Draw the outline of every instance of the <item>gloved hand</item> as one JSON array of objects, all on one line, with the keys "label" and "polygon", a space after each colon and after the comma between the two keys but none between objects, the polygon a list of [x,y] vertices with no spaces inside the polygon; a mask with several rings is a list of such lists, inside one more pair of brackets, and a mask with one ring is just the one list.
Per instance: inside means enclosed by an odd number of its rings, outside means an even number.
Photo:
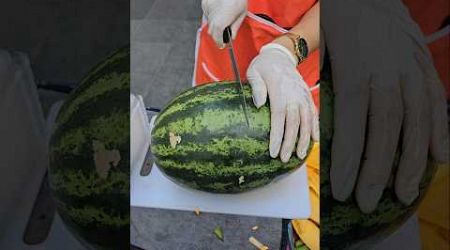
[{"label": "gloved hand", "polygon": [[247,12],[247,0],[202,0],[202,7],[203,13],[206,18],[209,27],[208,32],[212,37],[215,41],[219,47],[223,48],[225,46],[223,42],[223,33],[226,27],[231,25],[232,39],[235,39],[237,32],[245,17]]},{"label": "gloved hand", "polygon": [[270,100],[271,120],[270,143],[270,155],[274,158],[280,154],[280,157],[283,162],[287,162],[290,158],[295,148],[297,137],[300,132],[296,153],[299,158],[305,158],[311,137],[315,142],[319,140],[319,131],[318,116],[308,87],[301,76],[296,69],[297,60],[291,52],[280,44],[271,43],[261,48],[259,55],[253,59],[247,71],[247,77],[252,88],[253,98],[254,103],[258,108],[266,104],[267,94]]},{"label": "gloved hand", "polygon": [[399,0],[391,1],[369,0],[365,1],[347,1],[343,4],[335,1],[322,2],[322,26],[330,57],[335,98],[334,105],[334,129],[330,175],[333,198],[343,201],[349,197],[356,185],[355,195],[360,209],[367,213],[375,210],[390,177],[397,148],[401,148],[399,165],[394,180],[395,192],[399,200],[406,205],[411,204],[419,195],[419,185],[427,164],[428,151],[436,161],[448,162],[449,144],[445,92],[433,65],[432,59],[419,28],[411,18],[406,8]]}]

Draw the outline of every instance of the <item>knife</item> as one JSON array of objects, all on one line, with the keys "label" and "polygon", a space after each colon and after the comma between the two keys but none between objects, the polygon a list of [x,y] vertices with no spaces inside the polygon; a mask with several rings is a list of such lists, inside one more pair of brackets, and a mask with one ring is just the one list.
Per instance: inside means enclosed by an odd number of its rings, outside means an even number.
[{"label": "knife", "polygon": [[[149,148],[148,148],[143,162],[141,166],[140,172],[140,176],[148,176],[151,172],[154,161],[154,157],[151,151],[151,140],[150,143]],[[152,128],[157,115],[160,111],[160,109],[152,108],[146,108],[148,119],[149,117],[150,123],[150,132]]]},{"label": "knife", "polygon": [[245,96],[243,92],[243,87],[240,76],[239,70],[237,64],[236,58],[232,41],[232,35],[230,26],[229,26],[224,30],[223,35],[223,42],[229,46],[227,46],[231,62],[233,71],[237,84],[237,88],[242,99],[242,105],[246,121],[248,128],[250,125],[247,110],[247,104]]}]

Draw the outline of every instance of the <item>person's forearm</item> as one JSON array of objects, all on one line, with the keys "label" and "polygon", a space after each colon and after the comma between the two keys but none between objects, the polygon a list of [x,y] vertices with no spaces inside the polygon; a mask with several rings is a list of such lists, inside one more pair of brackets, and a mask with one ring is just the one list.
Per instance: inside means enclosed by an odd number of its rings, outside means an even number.
[{"label": "person's forearm", "polygon": [[[290,33],[297,35],[303,38],[307,42],[308,48],[309,53],[311,53],[317,49],[320,45],[320,4],[318,1],[303,17],[298,24],[293,27],[289,32]],[[290,50],[294,54],[295,54],[294,50],[294,46],[293,42],[289,38],[283,35],[274,40],[273,42],[280,44],[284,46]]]}]

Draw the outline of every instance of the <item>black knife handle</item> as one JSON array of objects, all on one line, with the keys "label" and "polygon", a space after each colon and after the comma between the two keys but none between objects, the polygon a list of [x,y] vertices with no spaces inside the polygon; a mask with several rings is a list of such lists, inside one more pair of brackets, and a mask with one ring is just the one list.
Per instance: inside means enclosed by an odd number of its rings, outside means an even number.
[{"label": "black knife handle", "polygon": [[230,26],[229,26],[227,27],[226,27],[223,33],[223,42],[226,44],[230,42],[232,35],[232,34]]}]

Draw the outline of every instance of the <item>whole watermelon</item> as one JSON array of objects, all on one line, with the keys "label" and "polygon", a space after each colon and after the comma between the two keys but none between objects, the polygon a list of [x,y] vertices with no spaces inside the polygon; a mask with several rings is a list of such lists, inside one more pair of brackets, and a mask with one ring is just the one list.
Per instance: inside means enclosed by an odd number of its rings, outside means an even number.
[{"label": "whole watermelon", "polygon": [[[414,203],[409,206],[405,206],[400,203],[396,197],[393,189],[391,179],[382,197],[376,210],[369,214],[365,214],[360,211],[354,197],[345,202],[336,201],[332,197],[329,173],[331,162],[331,149],[333,130],[333,93],[331,77],[330,76],[329,71],[321,74],[322,79],[321,86],[321,111],[320,115],[321,137],[320,188],[321,196],[320,205],[321,209],[320,213],[321,217],[321,249],[370,249],[372,246],[388,236],[399,228],[416,210],[429,184],[436,169],[436,165],[430,161],[420,185],[420,196]],[[398,163],[398,153],[394,165],[394,170]]]},{"label": "whole watermelon", "polygon": [[99,249],[129,249],[129,137],[129,88],[130,84],[129,71],[129,48],[124,48],[115,53],[93,69],[82,81],[78,88],[72,92],[62,107],[58,115],[55,128],[50,144],[50,155],[49,178],[51,188],[57,203],[58,213],[68,227],[82,242]]},{"label": "whole watermelon", "polygon": [[262,186],[270,182],[275,178],[296,169],[302,165],[303,161],[294,155],[288,163],[283,163],[278,159],[270,158],[269,151],[270,114],[269,105],[257,109],[251,100],[251,91],[250,86],[244,85],[243,91],[246,97],[250,127],[247,125],[242,107],[241,97],[234,82],[219,82],[192,88],[182,93],[172,100],[156,119],[151,138],[151,150],[160,169],[169,177],[192,188],[210,192],[223,193],[236,193]]}]

